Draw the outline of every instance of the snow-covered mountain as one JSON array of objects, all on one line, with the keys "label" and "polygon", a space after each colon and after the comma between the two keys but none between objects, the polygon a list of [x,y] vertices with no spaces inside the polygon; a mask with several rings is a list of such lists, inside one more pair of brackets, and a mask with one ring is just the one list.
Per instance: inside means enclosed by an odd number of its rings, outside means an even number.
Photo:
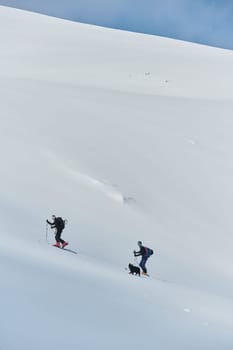
[{"label": "snow-covered mountain", "polygon": [[[163,350],[231,350],[233,346],[233,235],[232,230],[233,184],[233,118],[233,52],[162,38],[130,33],[74,23],[18,10],[0,7],[0,88],[1,132],[0,214],[1,230],[0,253],[1,285],[0,350],[78,349],[87,350],[102,350],[156,348]],[[68,240],[70,249],[79,251],[77,255],[54,248],[46,242],[46,221],[53,214],[65,217],[69,221],[62,237]],[[150,278],[130,276],[125,269],[129,262],[135,263],[132,253],[140,239],[156,253],[148,261]],[[53,233],[48,230],[47,237],[50,244],[54,241]]]}]

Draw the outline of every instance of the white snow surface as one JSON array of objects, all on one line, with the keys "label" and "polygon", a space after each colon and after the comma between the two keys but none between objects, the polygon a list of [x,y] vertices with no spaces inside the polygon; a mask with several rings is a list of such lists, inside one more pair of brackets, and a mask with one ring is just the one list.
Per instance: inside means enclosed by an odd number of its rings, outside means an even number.
[{"label": "white snow surface", "polygon": [[[157,349],[162,350],[233,350],[233,344],[233,137],[233,52],[179,41],[80,24],[0,6],[0,109],[1,113],[0,136],[1,169],[0,176],[0,216],[1,230],[0,253],[1,291],[0,310],[0,350],[77,350]],[[140,239],[156,253],[147,262],[150,278],[131,276],[125,269],[129,262],[135,263],[132,253]],[[45,220],[53,214],[67,218],[68,223],[62,237],[69,241],[69,248],[78,251],[77,255],[51,247],[55,238],[49,229],[47,244]]]}]

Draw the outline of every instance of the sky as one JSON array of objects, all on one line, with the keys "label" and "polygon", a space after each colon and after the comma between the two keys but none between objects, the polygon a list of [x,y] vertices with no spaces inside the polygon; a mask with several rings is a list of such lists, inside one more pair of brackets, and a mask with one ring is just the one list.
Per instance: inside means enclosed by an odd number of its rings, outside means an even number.
[{"label": "sky", "polygon": [[220,47],[224,48],[233,49],[233,0],[131,0],[28,0],[0,0],[0,5],[10,6],[29,10],[75,21],[126,30],[168,37]]}]

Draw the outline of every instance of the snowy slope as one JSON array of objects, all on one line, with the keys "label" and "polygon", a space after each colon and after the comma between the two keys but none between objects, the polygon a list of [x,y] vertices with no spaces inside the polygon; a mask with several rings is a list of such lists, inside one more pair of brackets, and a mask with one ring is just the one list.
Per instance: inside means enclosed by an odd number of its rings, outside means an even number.
[{"label": "snowy slope", "polygon": [[[88,26],[12,9],[0,7],[0,62],[1,136],[0,212],[1,232],[0,253],[1,285],[0,350],[75,349],[93,350],[138,349],[149,347],[164,350],[203,349],[230,350],[233,346],[233,293],[232,220],[233,192],[232,180],[233,82],[233,52],[173,40]],[[69,220],[63,236],[70,242],[70,248],[78,251],[78,255],[56,249],[47,244],[45,220],[53,214],[61,215]],[[132,254],[139,239],[156,251],[148,263],[151,279],[130,277],[124,269],[130,261],[135,264]],[[53,234],[49,231],[49,243],[53,242]]]}]

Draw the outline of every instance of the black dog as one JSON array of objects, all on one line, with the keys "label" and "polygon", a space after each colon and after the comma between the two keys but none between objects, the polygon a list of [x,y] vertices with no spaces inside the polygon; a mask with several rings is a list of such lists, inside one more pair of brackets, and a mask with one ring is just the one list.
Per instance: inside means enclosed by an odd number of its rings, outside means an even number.
[{"label": "black dog", "polygon": [[140,268],[129,263],[128,267],[130,271],[129,273],[134,275],[135,274],[140,276]]}]

